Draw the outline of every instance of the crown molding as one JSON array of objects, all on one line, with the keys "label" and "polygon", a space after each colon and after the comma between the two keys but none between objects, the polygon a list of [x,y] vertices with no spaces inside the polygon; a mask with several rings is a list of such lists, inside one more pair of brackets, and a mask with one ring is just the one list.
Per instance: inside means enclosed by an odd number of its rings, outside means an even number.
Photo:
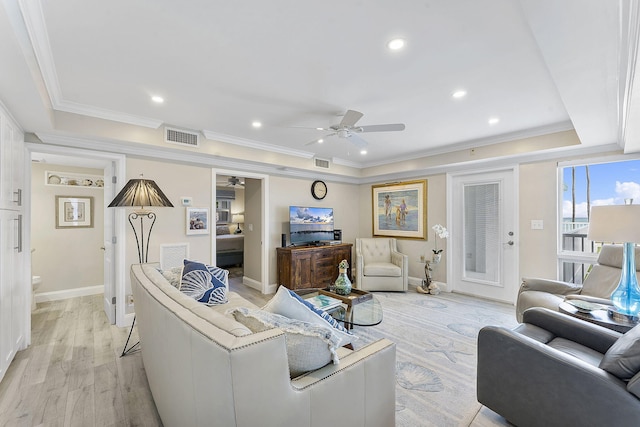
[{"label": "crown molding", "polygon": [[621,12],[619,16],[620,32],[620,57],[618,84],[618,139],[625,152],[635,152],[640,151],[640,142],[638,138],[640,127],[635,119],[640,113],[640,89],[634,85],[640,77],[640,71],[636,65],[638,57],[638,36],[640,32],[640,6],[635,2],[620,2]]},{"label": "crown molding", "polygon": [[620,148],[616,143],[593,146],[574,146],[555,148],[546,150],[527,153],[519,153],[496,158],[471,160],[452,163],[424,168],[403,172],[398,172],[373,176],[359,179],[359,184],[369,183],[373,183],[397,179],[405,179],[440,174],[463,171],[467,171],[471,168],[476,168],[480,169],[508,167],[518,164],[523,164],[544,161],[551,161],[564,159],[568,156],[574,157],[587,156],[591,156],[604,153],[613,154],[620,152]]},{"label": "crown molding", "polygon": [[[262,173],[275,176],[292,177],[307,179],[323,179],[327,181],[359,184],[359,177],[353,177],[312,170],[278,166],[257,161],[234,159],[212,154],[183,150],[179,148],[154,146],[126,141],[102,138],[90,138],[43,132],[39,132],[35,134],[42,143],[76,148],[84,150],[97,150],[105,152],[112,152],[128,156],[208,167],[222,168],[251,173]],[[38,143],[29,143],[29,147],[32,151],[37,152]]]},{"label": "crown molding", "polygon": [[404,156],[394,158],[379,162],[362,163],[359,167],[364,168],[388,165],[393,163],[417,159],[417,158],[433,156],[471,149],[501,143],[529,138],[571,130],[575,129],[570,121],[565,121],[548,125],[520,131],[512,132],[484,138],[475,139],[417,152]]},{"label": "crown molding", "polygon": [[47,133],[36,133],[42,143],[28,143],[29,150],[38,152],[38,145],[43,143],[77,148],[83,150],[96,150],[102,152],[112,152],[122,155],[215,168],[220,168],[242,172],[267,174],[273,176],[306,179],[322,179],[329,182],[337,182],[357,185],[417,178],[433,175],[469,170],[471,168],[485,168],[510,166],[541,161],[563,160],[569,157],[591,156],[601,154],[615,155],[620,153],[620,147],[616,144],[593,146],[576,146],[556,148],[537,152],[516,154],[496,158],[471,160],[417,169],[367,177],[352,177],[311,170],[277,166],[256,161],[232,159],[214,155],[182,150],[178,148],[168,148],[108,139],[99,139]]},{"label": "crown molding", "polygon": [[163,123],[163,121],[155,119],[138,116],[115,111],[65,100],[57,100],[56,104],[54,104],[54,109],[61,111],[113,121],[125,123],[149,128],[156,129],[160,127]]},{"label": "crown molding", "polygon": [[100,107],[82,104],[64,99],[56,70],[43,12],[40,1],[34,0],[18,0],[24,22],[42,78],[52,106],[54,110],[67,112],[155,129],[164,123],[160,120],[127,114],[106,109]]},{"label": "crown molding", "polygon": [[222,142],[249,148],[262,150],[308,159],[314,158],[315,154],[307,151],[290,149],[267,143],[238,137],[231,135],[205,130],[202,131],[206,139]]}]

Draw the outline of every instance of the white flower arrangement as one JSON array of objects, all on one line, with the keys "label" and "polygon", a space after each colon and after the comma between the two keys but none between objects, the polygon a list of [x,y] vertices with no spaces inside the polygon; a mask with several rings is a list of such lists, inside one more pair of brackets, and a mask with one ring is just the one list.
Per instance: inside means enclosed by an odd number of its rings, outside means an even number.
[{"label": "white flower arrangement", "polygon": [[445,227],[440,224],[437,224],[432,227],[433,231],[434,230],[436,237],[435,244],[435,248],[432,250],[435,255],[438,255],[442,253],[443,249],[438,249],[437,240],[438,237],[442,239],[446,239],[449,235],[448,231]]}]

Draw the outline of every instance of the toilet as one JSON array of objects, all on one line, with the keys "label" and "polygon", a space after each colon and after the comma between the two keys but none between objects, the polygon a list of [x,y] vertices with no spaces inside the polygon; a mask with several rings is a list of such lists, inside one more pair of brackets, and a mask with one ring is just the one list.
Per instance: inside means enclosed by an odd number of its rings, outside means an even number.
[{"label": "toilet", "polygon": [[35,294],[38,288],[41,286],[42,282],[42,278],[39,276],[32,276],[32,307],[31,305],[32,311],[36,309],[36,303]]}]

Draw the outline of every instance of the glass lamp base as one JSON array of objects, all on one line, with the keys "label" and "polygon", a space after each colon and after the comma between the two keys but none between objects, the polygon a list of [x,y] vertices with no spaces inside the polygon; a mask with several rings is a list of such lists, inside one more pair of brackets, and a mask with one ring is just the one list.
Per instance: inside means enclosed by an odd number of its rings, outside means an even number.
[{"label": "glass lamp base", "polygon": [[640,313],[640,292],[636,275],[635,260],[635,247],[634,243],[623,243],[623,262],[621,268],[621,274],[620,281],[617,287],[611,295],[611,301],[617,312],[631,317],[636,316]]},{"label": "glass lamp base", "polygon": [[609,316],[612,320],[623,323],[627,322],[635,324],[640,320],[637,315],[631,315],[621,312],[618,308],[614,307],[608,307],[607,310]]}]

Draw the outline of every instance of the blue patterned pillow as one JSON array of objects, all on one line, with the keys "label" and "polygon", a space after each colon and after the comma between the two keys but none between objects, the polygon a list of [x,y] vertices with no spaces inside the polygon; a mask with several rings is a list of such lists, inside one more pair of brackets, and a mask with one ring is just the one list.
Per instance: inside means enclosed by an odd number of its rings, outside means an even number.
[{"label": "blue patterned pillow", "polygon": [[185,259],[180,286],[180,291],[198,301],[208,305],[217,305],[227,303],[227,289],[228,271],[214,266],[208,266],[202,263],[191,261]]}]

